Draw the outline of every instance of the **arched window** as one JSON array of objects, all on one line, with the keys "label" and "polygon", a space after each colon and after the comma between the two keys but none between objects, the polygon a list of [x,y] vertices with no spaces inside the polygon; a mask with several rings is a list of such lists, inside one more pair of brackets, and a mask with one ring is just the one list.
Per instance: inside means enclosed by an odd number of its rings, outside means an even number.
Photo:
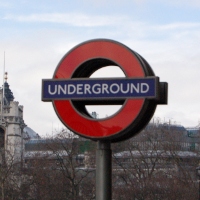
[{"label": "arched window", "polygon": [[3,148],[4,147],[5,139],[5,132],[0,126],[0,148]]}]

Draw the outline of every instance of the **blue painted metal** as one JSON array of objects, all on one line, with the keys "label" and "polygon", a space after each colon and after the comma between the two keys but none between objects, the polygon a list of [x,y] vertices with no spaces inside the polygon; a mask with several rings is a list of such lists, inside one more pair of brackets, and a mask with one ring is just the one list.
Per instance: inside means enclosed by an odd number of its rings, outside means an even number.
[{"label": "blue painted metal", "polygon": [[148,77],[146,78],[135,78],[133,79],[129,78],[105,79],[67,79],[63,80],[53,79],[43,80],[42,100],[45,101],[57,100],[68,99],[94,99],[98,98],[107,99],[133,98],[151,98],[156,99],[158,95],[157,93],[158,83],[158,77]]}]

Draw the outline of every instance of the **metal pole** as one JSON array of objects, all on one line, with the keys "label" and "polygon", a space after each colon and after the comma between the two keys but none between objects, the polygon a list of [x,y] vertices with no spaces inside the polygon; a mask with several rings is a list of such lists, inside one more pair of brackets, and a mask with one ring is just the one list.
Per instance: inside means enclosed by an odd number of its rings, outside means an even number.
[{"label": "metal pole", "polygon": [[5,91],[4,89],[5,75],[5,50],[4,53],[4,59],[3,74],[3,80],[2,93],[1,108],[1,125],[3,122],[3,118],[4,112],[3,114],[4,102],[4,97],[5,93],[4,95]]},{"label": "metal pole", "polygon": [[96,159],[96,200],[111,200],[112,198],[112,154],[110,142],[104,141],[99,141],[97,142]]},{"label": "metal pole", "polygon": [[199,182],[198,186],[199,184],[198,192],[199,192],[198,196],[199,200],[200,200],[200,175],[198,175],[198,184]]}]

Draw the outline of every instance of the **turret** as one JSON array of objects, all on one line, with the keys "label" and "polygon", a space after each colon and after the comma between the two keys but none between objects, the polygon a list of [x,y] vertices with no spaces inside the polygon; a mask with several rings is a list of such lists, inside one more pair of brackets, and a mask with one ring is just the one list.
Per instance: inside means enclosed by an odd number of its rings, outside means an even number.
[{"label": "turret", "polygon": [[1,111],[0,130],[0,148],[5,151],[5,157],[8,163],[20,163],[20,165],[23,160],[23,152],[24,148],[23,137],[23,130],[26,125],[25,124],[23,118],[23,106],[20,106],[18,102],[14,101],[14,97],[12,92],[7,81],[8,77],[7,78],[7,73],[5,73],[5,81],[2,88],[0,90]]}]

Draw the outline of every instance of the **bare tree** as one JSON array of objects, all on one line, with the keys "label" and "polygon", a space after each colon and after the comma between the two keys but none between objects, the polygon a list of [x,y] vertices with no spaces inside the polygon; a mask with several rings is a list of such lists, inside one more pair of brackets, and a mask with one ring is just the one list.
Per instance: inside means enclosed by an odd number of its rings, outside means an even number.
[{"label": "bare tree", "polygon": [[34,156],[32,155],[28,162],[29,173],[34,186],[33,195],[37,200],[42,199],[54,200],[65,199],[75,200],[80,199],[94,199],[94,168],[85,168],[84,155],[80,154],[81,142],[78,138],[71,136],[67,135],[64,133],[57,136],[58,137],[50,138],[46,139],[45,150],[43,151],[38,151]]},{"label": "bare tree", "polygon": [[[21,179],[21,170],[19,166],[21,166],[21,162],[16,162],[13,155],[8,151],[4,152],[6,151],[3,149],[1,149],[0,155],[1,159],[0,170],[0,185],[1,191],[0,195],[2,200],[11,200],[18,199],[20,195]],[[5,152],[7,156],[8,154],[9,156],[9,162],[5,157]]]},{"label": "bare tree", "polygon": [[114,185],[113,194],[115,199],[135,199],[139,200],[150,199],[196,199],[197,197],[196,177],[194,176],[195,168],[199,158],[197,153],[191,151],[189,156],[181,150],[180,143],[181,132],[176,132],[172,130],[162,129],[159,127],[153,127],[150,129],[146,129],[139,135],[135,138],[124,142],[124,151],[116,153],[114,144],[114,152],[115,150],[114,159],[113,184]]}]

